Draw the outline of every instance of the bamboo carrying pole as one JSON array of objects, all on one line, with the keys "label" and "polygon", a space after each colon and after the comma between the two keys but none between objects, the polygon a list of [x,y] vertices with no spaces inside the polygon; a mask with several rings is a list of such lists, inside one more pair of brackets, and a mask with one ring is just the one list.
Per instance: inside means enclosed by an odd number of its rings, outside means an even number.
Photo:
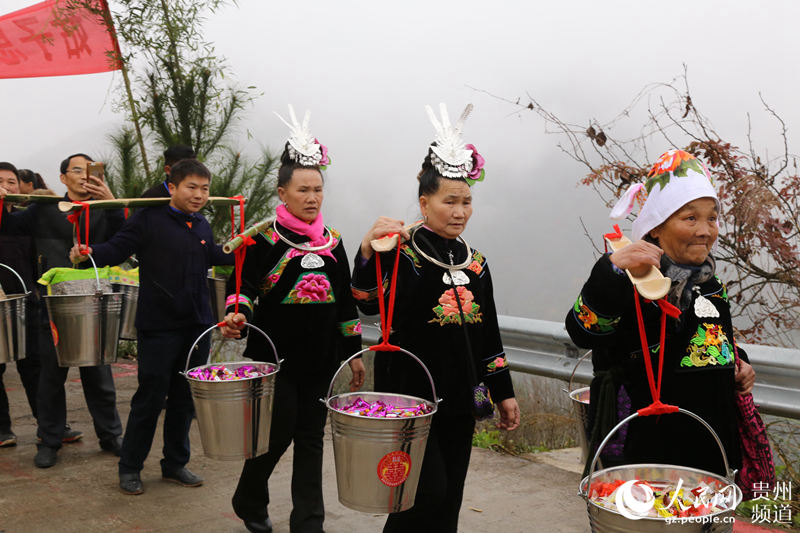
[{"label": "bamboo carrying pole", "polygon": [[9,194],[5,196],[5,201],[9,203],[55,203],[63,201],[63,196],[51,195],[16,194]]},{"label": "bamboo carrying pole", "polygon": [[[107,209],[131,207],[132,208],[141,207],[160,206],[169,204],[171,198],[136,198],[128,199],[124,198],[108,200],[91,200],[83,203],[94,209]],[[239,200],[226,197],[209,197],[206,205],[222,206],[229,205],[239,205]],[[61,200],[64,197],[49,197],[59,199],[58,206],[59,210],[63,212],[80,209],[83,204],[66,201]]]},{"label": "bamboo carrying pole", "polygon": [[266,230],[270,226],[271,226],[275,219],[271,218],[257,223],[246,230],[239,236],[236,237],[225,243],[222,247],[224,253],[229,254],[234,252],[244,241],[243,237],[252,237]]}]

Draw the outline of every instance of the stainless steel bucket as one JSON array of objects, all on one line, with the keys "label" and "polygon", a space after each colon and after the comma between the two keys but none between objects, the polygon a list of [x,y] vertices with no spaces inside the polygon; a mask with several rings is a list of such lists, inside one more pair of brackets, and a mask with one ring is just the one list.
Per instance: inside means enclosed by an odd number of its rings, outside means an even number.
[{"label": "stainless steel bucket", "polygon": [[94,268],[97,290],[94,294],[70,295],[51,295],[43,297],[49,314],[51,330],[59,367],[77,367],[106,365],[116,362],[123,297],[121,293],[103,293],[97,268],[93,258],[88,255]]},{"label": "stainless steel bucket", "polygon": [[30,293],[18,273],[8,266],[0,263],[0,265],[11,271],[18,279],[22,287],[22,294],[6,294],[6,298],[0,301],[0,364],[13,362],[25,358],[26,354],[26,301]]},{"label": "stainless steel bucket", "polygon": [[585,464],[589,456],[589,442],[591,438],[591,429],[589,425],[590,387],[583,387],[572,391],[573,380],[576,372],[581,363],[593,353],[589,351],[578,359],[574,366],[568,382],[568,389],[561,389],[569,395],[571,405],[576,418],[578,422],[578,442],[581,449],[581,464]]},{"label": "stainless steel bucket", "polygon": [[584,387],[569,392],[569,396],[573,410],[578,421],[578,440],[581,450],[581,463],[584,465],[589,455],[589,441],[591,436],[589,422],[590,387]]},{"label": "stainless steel bucket", "polygon": [[224,381],[206,381],[193,378],[188,375],[188,366],[192,353],[200,339],[218,326],[214,325],[200,335],[190,350],[183,375],[188,380],[193,398],[204,454],[212,459],[225,460],[240,460],[256,457],[268,452],[275,380],[280,367],[277,352],[271,340],[262,330],[246,322],[247,326],[262,334],[273,349],[277,364],[257,362],[231,362],[208,364],[195,368],[224,365],[233,369],[243,366],[251,366],[270,373],[263,377]]},{"label": "stainless steel bucket", "polygon": [[224,319],[226,306],[226,286],[227,282],[225,279],[208,276],[208,281],[211,311],[215,321],[219,322]]},{"label": "stainless steel bucket", "polygon": [[[438,402],[400,394],[369,392],[347,393],[331,397],[335,379],[349,361],[370,350],[366,349],[355,354],[342,364],[332,378],[325,403],[330,413],[339,499],[342,504],[352,509],[372,513],[392,513],[407,510],[413,506],[432,418],[436,411]],[[407,408],[424,402],[432,411],[424,416],[394,419],[364,417],[341,412],[337,409],[353,402],[358,396],[369,402],[382,401]],[[402,348],[401,351],[415,359],[424,369],[429,379],[434,399],[437,399],[434,383],[428,370],[418,358]]]},{"label": "stainless steel bucket", "polygon": [[66,295],[44,296],[50,319],[50,324],[59,366],[66,367],[76,367],[106,365],[116,361],[123,297],[121,293],[102,294],[98,293],[90,295]]},{"label": "stainless steel bucket", "polygon": [[135,320],[137,308],[139,287],[134,285],[118,284],[114,283],[112,287],[115,292],[123,293],[123,303],[121,315],[119,338],[126,340],[137,340],[137,332],[135,326]]},{"label": "stainless steel bucket", "polygon": [[[659,464],[635,464],[613,467],[594,472],[600,454],[606,444],[622,426],[640,415],[635,413],[618,423],[604,439],[594,456],[588,476],[581,481],[579,488],[579,495],[585,498],[592,532],[603,533],[657,532],[662,533],[678,532],[685,533],[729,533],[733,531],[735,507],[743,500],[741,491],[734,482],[735,474],[730,468],[722,442],[713,430],[700,416],[680,408],[678,412],[688,415],[700,422],[713,436],[722,454],[727,477],[701,470],[682,466]],[[590,499],[590,488],[593,482],[611,482],[619,479],[628,480],[638,479],[647,481],[656,488],[660,485],[674,485],[682,479],[685,487],[694,487],[702,480],[715,490],[724,491],[730,496],[730,504],[727,510],[700,517],[693,517],[693,521],[669,521],[665,518],[652,518],[646,517],[635,519],[624,516],[619,510],[607,508]]]}]

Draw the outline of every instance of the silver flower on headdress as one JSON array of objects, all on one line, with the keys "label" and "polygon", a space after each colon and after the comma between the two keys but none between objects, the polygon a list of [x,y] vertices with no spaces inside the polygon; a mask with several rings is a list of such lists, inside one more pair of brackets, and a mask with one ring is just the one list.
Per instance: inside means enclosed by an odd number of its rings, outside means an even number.
[{"label": "silver flower on headdress", "polygon": [[311,113],[307,110],[301,124],[297,119],[293,106],[289,103],[288,108],[292,124],[288,122],[275,111],[276,116],[289,128],[290,132],[288,139],[288,151],[291,159],[304,166],[325,166],[329,164],[329,159],[327,155],[327,148],[323,145],[311,134],[309,126]]},{"label": "silver flower on headdress", "polygon": [[441,122],[436,116],[431,106],[425,105],[428,116],[436,131],[435,144],[430,146],[431,154],[431,162],[438,172],[444,177],[454,179],[467,179],[472,176],[475,163],[473,159],[474,147],[465,144],[461,136],[463,125],[473,108],[472,104],[467,105],[455,125],[451,125],[446,105],[442,103],[440,104]]}]

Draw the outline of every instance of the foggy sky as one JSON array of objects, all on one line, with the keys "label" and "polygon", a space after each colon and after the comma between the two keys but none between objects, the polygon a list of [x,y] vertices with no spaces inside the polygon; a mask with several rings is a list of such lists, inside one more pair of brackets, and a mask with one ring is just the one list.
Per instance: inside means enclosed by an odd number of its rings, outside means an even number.
[{"label": "foggy sky", "polygon": [[[206,34],[229,63],[235,83],[257,86],[262,93],[239,126],[239,138],[230,143],[252,154],[261,146],[281,148],[288,132],[271,111],[285,112],[287,102],[299,110],[312,109],[312,132],[329,147],[332,163],[326,175],[325,221],[341,230],[350,257],[373,220],[380,214],[413,220],[418,217],[415,177],[434,133],[422,106],[446,101],[454,115],[469,101],[476,106],[463,134],[486,159],[486,180],[473,188],[474,214],[464,237],[487,256],[494,278],[499,313],[561,321],[593,263],[593,252],[577,217],[581,216],[595,239],[611,228],[606,209],[593,191],[578,185],[586,170],[557,149],[558,136],[546,134],[542,120],[486,93],[514,100],[529,94],[567,121],[580,124],[611,119],[648,83],[670,81],[688,67],[694,102],[723,135],[743,146],[750,112],[757,146],[776,154],[780,146],[775,125],[763,112],[758,92],[787,120],[791,148],[800,114],[794,99],[800,79],[796,64],[799,48],[794,26],[800,18],[800,5],[792,1],[663,2],[581,1],[544,2],[410,1],[399,3],[341,1],[271,2],[239,0],[239,7],[228,7],[209,18]],[[119,73],[0,81],[0,98],[4,115],[0,158],[40,172],[51,186],[58,182],[58,162],[70,153],[84,151],[99,157],[110,151],[105,137],[124,121],[112,105]],[[27,0],[1,0],[0,14],[34,3]],[[653,148],[652,160],[664,150]],[[629,125],[640,126],[643,116]]]}]

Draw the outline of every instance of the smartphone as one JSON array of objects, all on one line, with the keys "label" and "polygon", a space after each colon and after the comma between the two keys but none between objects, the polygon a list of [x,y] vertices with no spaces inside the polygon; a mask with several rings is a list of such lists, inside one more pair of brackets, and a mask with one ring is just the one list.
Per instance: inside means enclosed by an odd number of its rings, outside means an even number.
[{"label": "smartphone", "polygon": [[96,177],[102,181],[104,180],[104,162],[87,162],[87,175]]}]

